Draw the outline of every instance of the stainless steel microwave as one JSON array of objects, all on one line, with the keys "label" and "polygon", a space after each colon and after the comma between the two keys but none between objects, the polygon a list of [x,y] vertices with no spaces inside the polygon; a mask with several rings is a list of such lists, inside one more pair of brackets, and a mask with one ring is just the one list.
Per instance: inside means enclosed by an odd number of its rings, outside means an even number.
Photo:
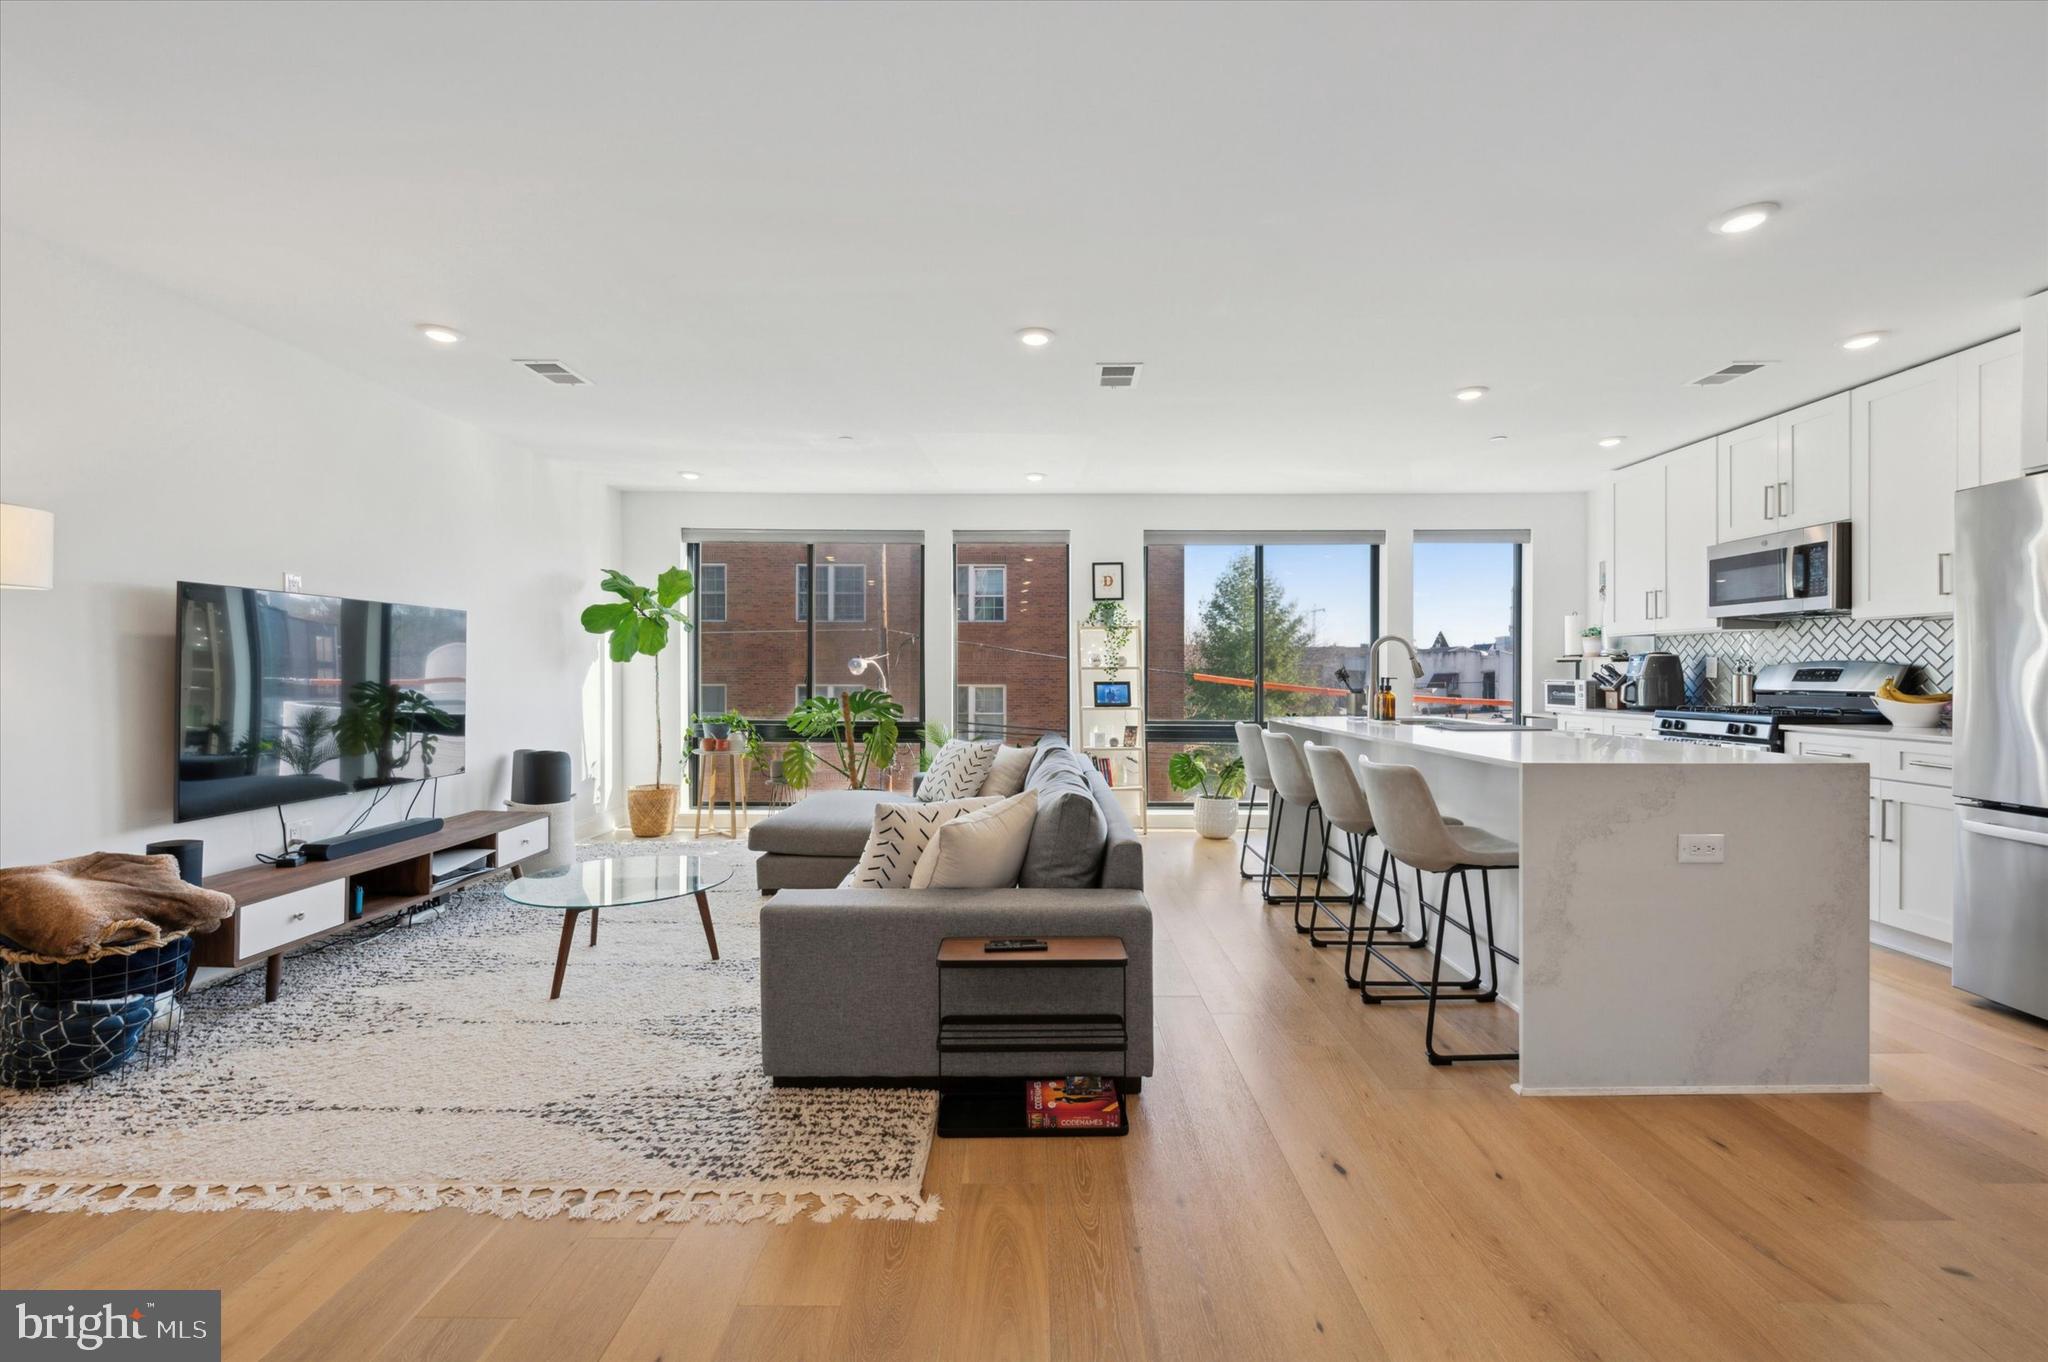
[{"label": "stainless steel microwave", "polygon": [[1850,607],[1850,523],[1843,520],[1708,547],[1708,614],[1718,621],[1846,612]]}]

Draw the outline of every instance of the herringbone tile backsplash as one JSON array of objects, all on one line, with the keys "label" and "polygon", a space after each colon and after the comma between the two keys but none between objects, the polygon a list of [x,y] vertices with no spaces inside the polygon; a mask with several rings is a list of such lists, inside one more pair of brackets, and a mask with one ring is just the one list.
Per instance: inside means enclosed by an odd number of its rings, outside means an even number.
[{"label": "herringbone tile backsplash", "polygon": [[[1732,696],[1732,674],[1743,660],[1756,669],[1772,664],[1815,660],[1868,660],[1905,662],[1913,665],[1903,685],[1909,690],[1933,693],[1951,690],[1954,666],[1954,621],[1947,617],[1924,617],[1861,621],[1844,616],[1824,616],[1756,630],[1725,630],[1699,634],[1658,635],[1658,647],[1678,654],[1685,665],[1688,700],[1692,703],[1728,703]],[[1709,682],[1704,671],[1709,656],[1719,659],[1718,677]]]}]

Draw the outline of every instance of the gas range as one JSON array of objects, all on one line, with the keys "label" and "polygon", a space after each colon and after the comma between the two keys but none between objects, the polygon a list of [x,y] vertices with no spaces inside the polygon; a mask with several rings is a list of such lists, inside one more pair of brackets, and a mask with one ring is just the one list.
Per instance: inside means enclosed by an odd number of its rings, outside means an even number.
[{"label": "gas range", "polygon": [[1825,661],[1772,665],[1758,674],[1754,705],[1704,705],[1655,711],[1652,736],[1662,740],[1783,751],[1786,725],[1882,724],[1886,721],[1870,698],[1885,680],[1901,681],[1907,668],[1902,664],[1858,661]]}]

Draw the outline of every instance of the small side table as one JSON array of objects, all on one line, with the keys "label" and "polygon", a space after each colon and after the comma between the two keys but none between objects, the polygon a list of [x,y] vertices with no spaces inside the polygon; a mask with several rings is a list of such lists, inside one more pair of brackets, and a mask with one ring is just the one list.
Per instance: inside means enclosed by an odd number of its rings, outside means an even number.
[{"label": "small side table", "polygon": [[[1101,1052],[1116,1054],[1115,1076],[1123,1079],[1128,1069],[1128,956],[1121,939],[1115,937],[1047,937],[1045,951],[987,953],[988,938],[947,938],[942,941],[937,955],[939,1014],[937,1048],[941,1078],[948,1053],[1047,1053]],[[965,975],[998,970],[1028,983],[1036,970],[1114,970],[1117,1012],[1055,1013],[957,999],[948,983],[964,982]],[[936,1133],[945,1138],[1071,1136],[1119,1136],[1129,1133],[1129,1096],[1119,1087],[1121,1126],[1102,1129],[1033,1130],[1027,1126],[1022,1091],[1023,1077],[981,1079],[973,1086],[942,1095]],[[971,1012],[951,1010],[964,1005],[995,1009]]]},{"label": "small side table", "polygon": [[[692,753],[698,758],[703,781],[702,797],[696,801],[695,837],[705,836],[706,812],[710,813],[710,836],[727,836],[738,841],[744,826],[747,798],[748,764],[745,751],[739,747],[707,751],[700,747]],[[726,768],[729,830],[721,834],[717,825],[718,774],[721,758]]]}]

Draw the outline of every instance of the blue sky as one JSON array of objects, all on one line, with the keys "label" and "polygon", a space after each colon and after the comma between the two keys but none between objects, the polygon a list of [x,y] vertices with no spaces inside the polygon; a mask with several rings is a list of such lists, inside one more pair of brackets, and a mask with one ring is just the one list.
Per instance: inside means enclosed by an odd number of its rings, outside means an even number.
[{"label": "blue sky", "polygon": [[[1414,546],[1416,642],[1426,644],[1441,630],[1452,644],[1488,642],[1509,630],[1514,545],[1504,544],[1419,543]],[[1317,643],[1359,646],[1370,640],[1369,550],[1363,546],[1288,545],[1270,547],[1266,554],[1267,573],[1314,622]],[[1188,546],[1185,561],[1189,628],[1196,626],[1199,604],[1208,597],[1221,570],[1245,549],[1227,546]]]}]

